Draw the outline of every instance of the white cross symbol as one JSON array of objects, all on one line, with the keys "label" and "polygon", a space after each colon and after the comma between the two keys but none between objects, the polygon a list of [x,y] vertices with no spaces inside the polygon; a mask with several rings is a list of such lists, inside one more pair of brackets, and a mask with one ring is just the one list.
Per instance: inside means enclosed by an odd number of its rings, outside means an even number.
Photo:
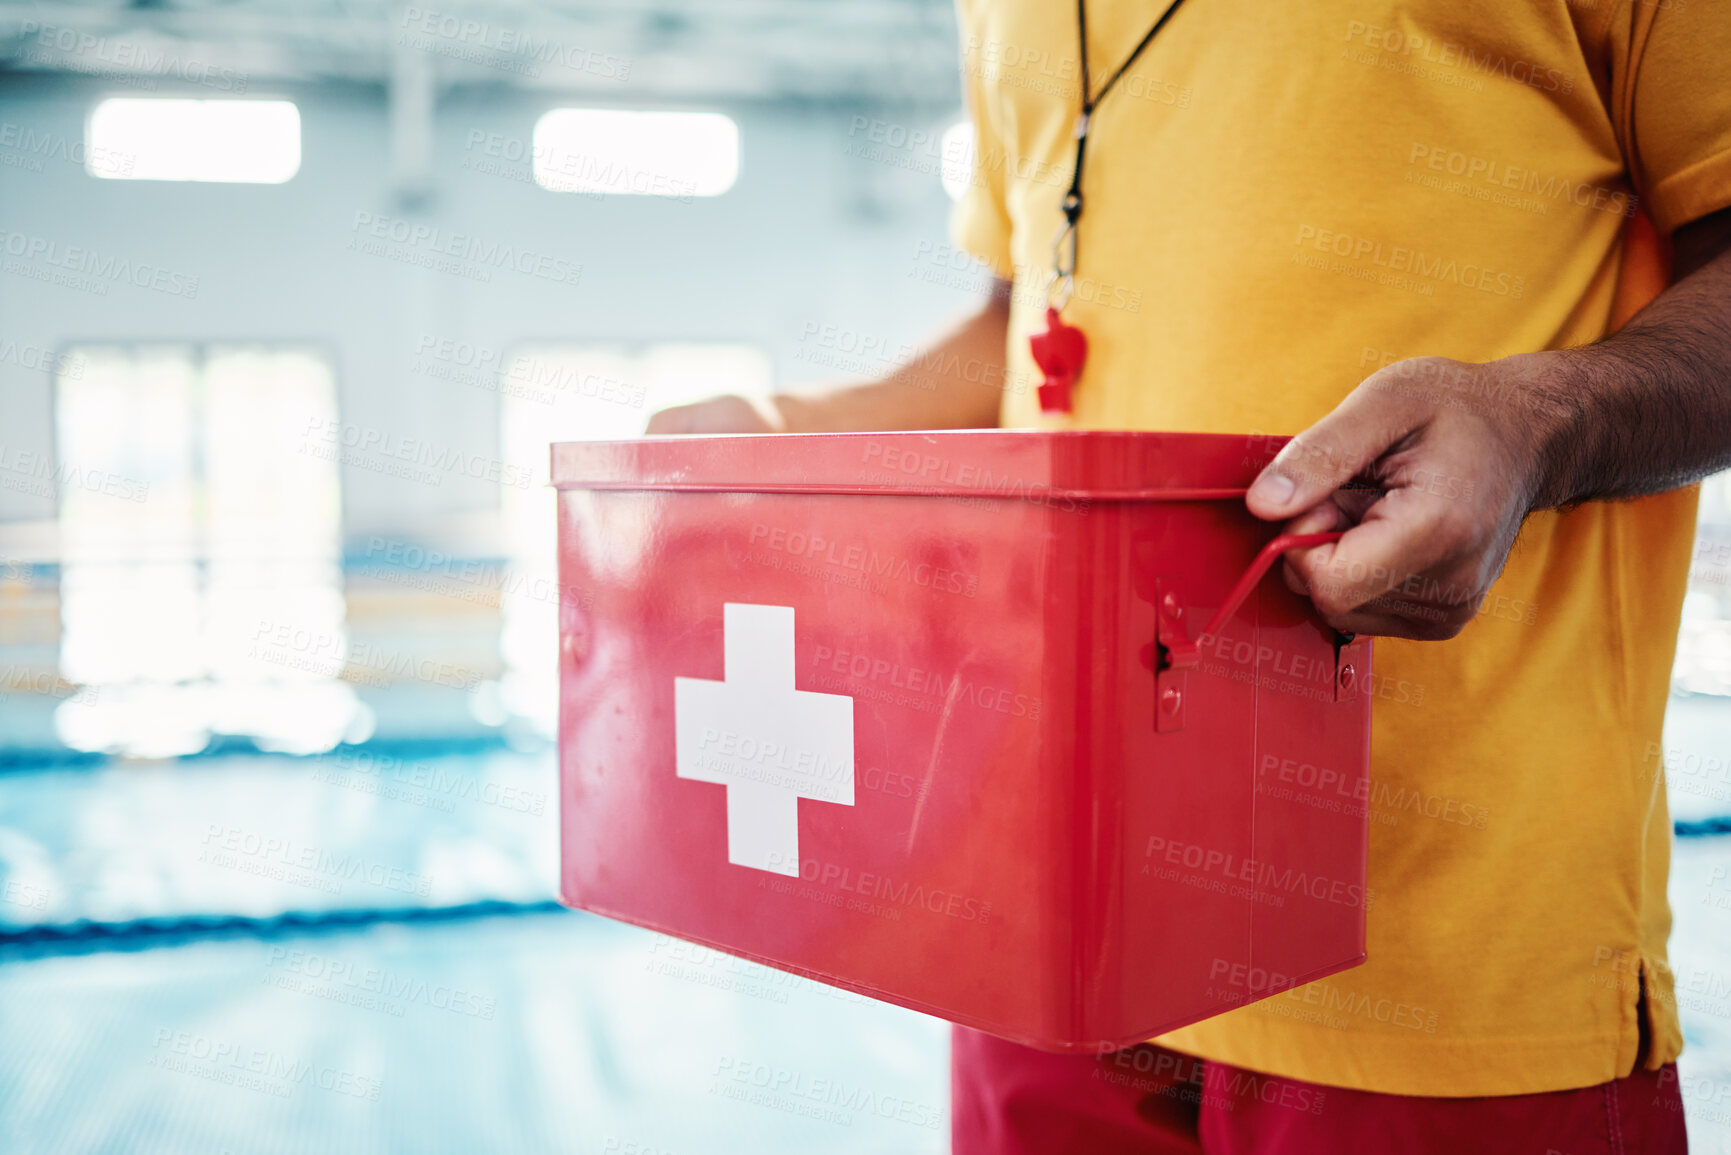
[{"label": "white cross symbol", "polygon": [[724,681],[675,677],[676,771],[678,777],[726,785],[729,863],[799,877],[797,803],[800,797],[854,806],[853,698],[849,696],[795,690],[794,611],[791,607],[724,603]]}]

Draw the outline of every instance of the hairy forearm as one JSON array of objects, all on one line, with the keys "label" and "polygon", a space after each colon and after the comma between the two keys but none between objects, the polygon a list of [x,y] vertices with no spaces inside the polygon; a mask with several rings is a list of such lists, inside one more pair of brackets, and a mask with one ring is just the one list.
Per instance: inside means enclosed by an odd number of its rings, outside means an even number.
[{"label": "hairy forearm", "polygon": [[1731,466],[1731,247],[1731,219],[1720,213],[1687,235],[1678,233],[1678,281],[1618,333],[1591,346],[1513,359],[1533,383],[1535,430],[1542,443],[1531,508],[1542,509],[1594,499],[1629,498],[1676,488]]},{"label": "hairy forearm", "polygon": [[883,380],[811,394],[778,394],[772,402],[788,432],[812,432],[995,427],[1007,369],[1004,363],[1008,325],[1008,285],[1000,281],[985,306]]}]

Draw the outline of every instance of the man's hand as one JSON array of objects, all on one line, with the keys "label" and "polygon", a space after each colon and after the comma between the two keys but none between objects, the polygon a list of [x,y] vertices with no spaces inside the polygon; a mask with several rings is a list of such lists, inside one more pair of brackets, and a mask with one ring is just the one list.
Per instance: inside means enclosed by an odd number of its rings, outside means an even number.
[{"label": "man's hand", "polygon": [[722,395],[658,411],[651,416],[645,431],[647,435],[760,433],[784,432],[787,423],[771,399],[748,398],[734,395]]},{"label": "man's hand", "polygon": [[[1290,520],[1287,533],[1347,529],[1339,542],[1289,554],[1285,566],[1289,586],[1310,596],[1323,618],[1342,631],[1423,639],[1452,638],[1471,620],[1503,565],[1527,513],[1590,500],[1627,498],[1673,489],[1731,465],[1731,212],[1728,208],[1678,230],[1674,237],[1677,281],[1612,337],[1583,348],[1520,355],[1481,365],[1425,357],[1391,365],[1362,382],[1333,413],[1289,443],[1252,486],[1246,503],[1259,518]],[[1358,477],[1383,491],[1340,488]]]},{"label": "man's hand", "polygon": [[[1284,568],[1289,587],[1310,597],[1324,619],[1343,632],[1431,639],[1452,638],[1470,621],[1502,568],[1517,532],[1536,496],[1546,429],[1556,419],[1532,410],[1548,390],[1534,388],[1533,377],[1557,369],[1538,354],[1482,365],[1426,357],[1394,364],[1367,378],[1334,412],[1289,443],[1257,480],[1247,498],[1250,511],[1264,519],[1291,519],[1285,533],[1350,530],[1340,541],[1289,554]],[[1375,489],[1341,489],[1356,478],[1370,482]]]}]

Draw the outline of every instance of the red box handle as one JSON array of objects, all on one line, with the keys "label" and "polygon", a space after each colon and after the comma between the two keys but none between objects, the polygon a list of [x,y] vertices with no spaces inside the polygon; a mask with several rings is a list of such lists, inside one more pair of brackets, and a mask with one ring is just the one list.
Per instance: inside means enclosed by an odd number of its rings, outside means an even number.
[{"label": "red box handle", "polygon": [[1290,534],[1278,536],[1265,545],[1229,593],[1221,606],[1198,639],[1198,646],[1202,639],[1215,635],[1230,619],[1277,558],[1292,549],[1308,548],[1340,540],[1344,535],[1344,530],[1308,534]]},{"label": "red box handle", "polygon": [[1202,641],[1217,634],[1231,618],[1261,580],[1276,559],[1289,550],[1312,547],[1338,540],[1344,536],[1344,530],[1318,533],[1280,535],[1266,544],[1229,592],[1221,606],[1203,631],[1193,639],[1183,630],[1181,610],[1176,598],[1170,590],[1163,593],[1157,609],[1160,619],[1160,647],[1165,651],[1163,669],[1184,669],[1198,664]]}]

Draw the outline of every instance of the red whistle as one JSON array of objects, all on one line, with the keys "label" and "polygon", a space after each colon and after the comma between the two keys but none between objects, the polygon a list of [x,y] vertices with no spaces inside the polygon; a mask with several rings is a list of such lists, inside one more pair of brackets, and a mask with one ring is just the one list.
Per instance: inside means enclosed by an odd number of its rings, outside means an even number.
[{"label": "red whistle", "polygon": [[1047,330],[1030,336],[1031,355],[1043,374],[1043,383],[1037,388],[1041,411],[1051,413],[1063,413],[1072,411],[1071,390],[1086,360],[1087,342],[1083,331],[1063,323],[1056,308],[1047,307]]}]

